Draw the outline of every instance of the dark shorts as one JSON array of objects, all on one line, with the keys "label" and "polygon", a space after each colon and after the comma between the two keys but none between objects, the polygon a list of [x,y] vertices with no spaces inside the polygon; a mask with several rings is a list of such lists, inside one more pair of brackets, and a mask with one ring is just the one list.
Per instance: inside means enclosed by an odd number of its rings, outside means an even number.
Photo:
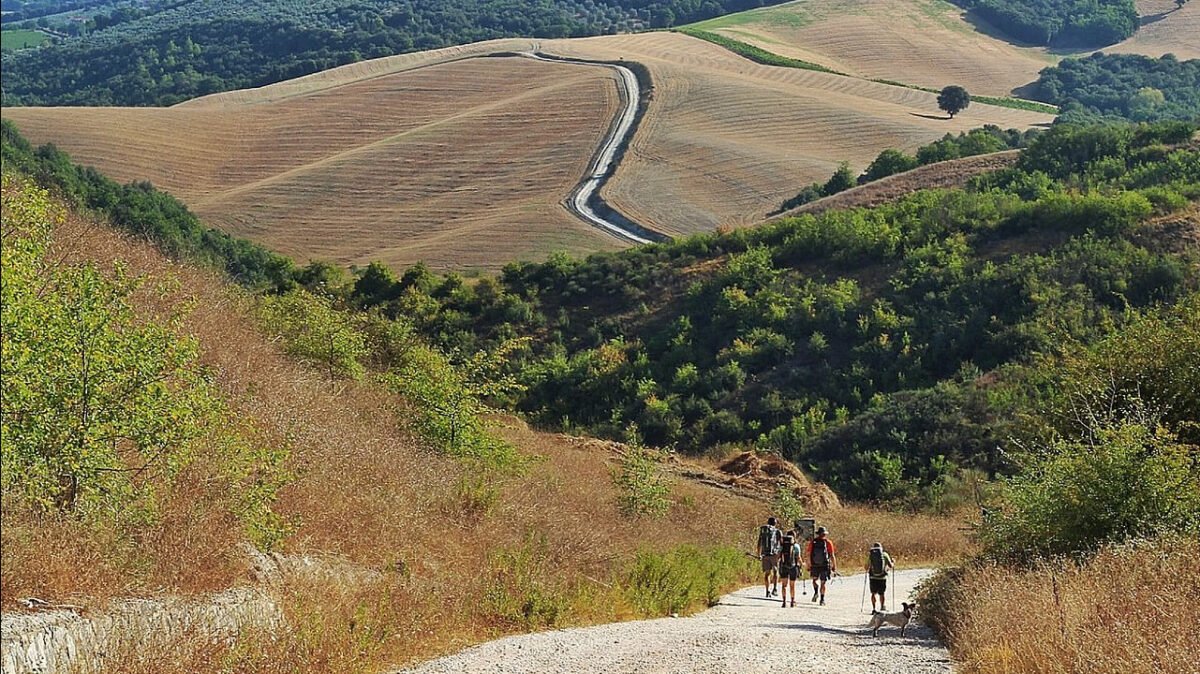
[{"label": "dark shorts", "polygon": [[816,566],[810,567],[810,573],[813,580],[823,580],[827,581],[831,579],[832,575],[830,566],[826,565],[827,566]]},{"label": "dark shorts", "polygon": [[798,579],[800,567],[796,565],[788,567],[781,564],[779,569],[780,577],[785,580],[789,580],[794,581]]},{"label": "dark shorts", "polygon": [[764,555],[761,557],[762,569],[764,573],[768,573],[775,569],[778,555]]},{"label": "dark shorts", "polygon": [[886,594],[887,582],[887,578],[877,579],[872,577],[869,581],[870,591],[873,594]]}]

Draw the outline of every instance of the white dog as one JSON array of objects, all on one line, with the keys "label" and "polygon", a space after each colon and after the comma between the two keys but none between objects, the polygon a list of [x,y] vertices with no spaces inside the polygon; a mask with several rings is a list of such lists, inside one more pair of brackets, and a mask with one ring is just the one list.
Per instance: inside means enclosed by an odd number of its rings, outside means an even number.
[{"label": "white dog", "polygon": [[885,624],[900,627],[900,635],[903,636],[905,628],[910,622],[916,605],[904,602],[902,612],[886,613],[878,611],[873,611],[871,620],[869,626],[872,630],[873,636],[877,636],[879,628]]}]

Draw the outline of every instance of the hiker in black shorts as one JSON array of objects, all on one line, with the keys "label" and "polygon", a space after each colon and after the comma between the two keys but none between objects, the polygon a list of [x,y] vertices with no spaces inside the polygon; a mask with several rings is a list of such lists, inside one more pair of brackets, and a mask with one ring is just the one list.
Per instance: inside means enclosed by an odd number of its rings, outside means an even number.
[{"label": "hiker in black shorts", "polygon": [[872,604],[872,612],[876,610],[876,598],[878,594],[880,611],[885,610],[885,600],[887,588],[888,571],[894,568],[894,563],[889,554],[885,552],[881,543],[877,542],[870,549],[865,569],[868,574]]},{"label": "hiker in black shorts", "polygon": [[825,604],[826,583],[837,572],[835,549],[833,542],[827,538],[827,529],[822,525],[816,529],[816,537],[807,544],[806,555],[808,559],[809,571],[813,585],[813,602],[819,601],[821,606]]},{"label": "hiker in black shorts", "polygon": [[783,587],[782,600],[782,607],[787,607],[789,590],[791,594],[791,606],[795,608],[796,596],[796,581],[799,576],[801,565],[801,550],[793,531],[788,531],[783,537],[779,565],[779,576]]}]

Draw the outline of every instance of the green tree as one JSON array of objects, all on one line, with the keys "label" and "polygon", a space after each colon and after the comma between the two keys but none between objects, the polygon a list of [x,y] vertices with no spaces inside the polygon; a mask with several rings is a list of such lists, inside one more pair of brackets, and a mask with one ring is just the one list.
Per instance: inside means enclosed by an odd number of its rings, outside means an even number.
[{"label": "green tree", "polygon": [[146,320],[136,314],[129,299],[144,284],[119,266],[107,274],[93,264],[65,264],[47,257],[52,224],[62,217],[43,192],[4,175],[2,295],[0,299],[0,370],[2,374],[2,487],[5,494],[15,493],[44,508],[136,515],[152,513],[155,485],[170,481],[193,457],[193,441],[205,435],[221,408],[198,363],[195,342],[177,335],[179,315]]},{"label": "green tree", "polygon": [[851,169],[848,162],[843,162],[826,183],[822,186],[821,191],[823,196],[829,196],[849,189],[857,184],[854,172]]},{"label": "green tree", "polygon": [[261,299],[259,314],[263,329],[283,341],[287,353],[322,367],[331,381],[342,375],[357,380],[365,370],[359,360],[367,354],[364,336],[351,316],[334,308],[330,298],[299,289],[280,295],[269,295]]},{"label": "green tree", "polygon": [[950,85],[943,88],[939,94],[937,100],[938,105],[940,109],[948,113],[952,119],[959,112],[967,108],[970,103],[970,96],[966,89],[957,85]]}]

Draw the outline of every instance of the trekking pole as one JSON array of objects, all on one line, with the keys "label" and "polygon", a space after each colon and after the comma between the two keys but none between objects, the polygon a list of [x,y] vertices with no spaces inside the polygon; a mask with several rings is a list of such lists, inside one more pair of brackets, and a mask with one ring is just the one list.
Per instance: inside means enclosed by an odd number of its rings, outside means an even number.
[{"label": "trekking pole", "polygon": [[867,574],[864,574],[864,585],[862,595],[860,602],[860,614],[864,612],[865,608],[865,596],[867,588]]}]

